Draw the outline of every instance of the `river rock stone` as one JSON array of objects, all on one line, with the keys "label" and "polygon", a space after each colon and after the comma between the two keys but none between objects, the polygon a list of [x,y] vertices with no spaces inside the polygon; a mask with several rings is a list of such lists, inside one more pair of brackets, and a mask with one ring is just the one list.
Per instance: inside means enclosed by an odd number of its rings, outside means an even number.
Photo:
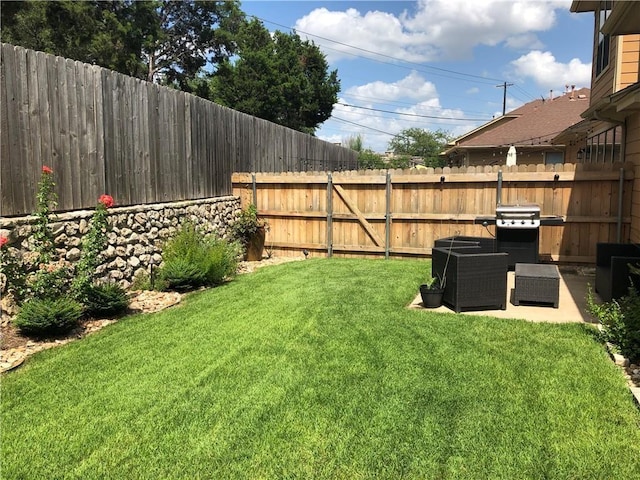
[{"label": "river rock stone", "polygon": [[81,253],[80,249],[76,248],[72,248],[66,253],[65,257],[67,261],[74,262],[80,259]]}]

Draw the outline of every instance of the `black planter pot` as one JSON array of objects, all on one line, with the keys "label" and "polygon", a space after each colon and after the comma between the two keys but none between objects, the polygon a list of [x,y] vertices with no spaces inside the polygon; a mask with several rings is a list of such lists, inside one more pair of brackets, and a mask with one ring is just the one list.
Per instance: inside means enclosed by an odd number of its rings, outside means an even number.
[{"label": "black planter pot", "polygon": [[438,288],[424,284],[420,286],[420,292],[422,299],[424,308],[436,308],[442,305],[444,290],[443,288]]}]

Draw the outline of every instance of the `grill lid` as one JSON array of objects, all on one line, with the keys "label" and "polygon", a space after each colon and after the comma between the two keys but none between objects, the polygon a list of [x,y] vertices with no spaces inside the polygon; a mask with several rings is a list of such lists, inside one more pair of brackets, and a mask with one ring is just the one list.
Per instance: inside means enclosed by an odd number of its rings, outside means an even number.
[{"label": "grill lid", "polygon": [[522,205],[498,205],[496,208],[496,226],[503,228],[538,228],[540,225],[540,207],[536,204],[524,204]]}]

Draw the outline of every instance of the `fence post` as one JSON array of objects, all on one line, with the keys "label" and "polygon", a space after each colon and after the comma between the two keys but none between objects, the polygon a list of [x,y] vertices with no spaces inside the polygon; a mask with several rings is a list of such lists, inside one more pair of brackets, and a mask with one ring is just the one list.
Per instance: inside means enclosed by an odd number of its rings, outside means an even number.
[{"label": "fence post", "polygon": [[332,230],[333,232],[332,223],[332,193],[333,195],[332,174],[330,173],[328,174],[327,193],[327,251],[328,257],[332,257]]},{"label": "fence post", "polygon": [[391,215],[391,175],[389,171],[387,171],[386,178],[386,201],[385,224],[385,259],[388,259],[390,254],[390,237]]},{"label": "fence post", "polygon": [[254,173],[252,173],[252,192],[253,202],[252,202],[256,207],[257,209],[257,191],[256,178],[256,174]]},{"label": "fence post", "polygon": [[624,178],[624,169],[620,167],[619,174],[619,181],[618,204],[618,211],[616,239],[617,243],[621,243],[622,235],[623,200]]}]

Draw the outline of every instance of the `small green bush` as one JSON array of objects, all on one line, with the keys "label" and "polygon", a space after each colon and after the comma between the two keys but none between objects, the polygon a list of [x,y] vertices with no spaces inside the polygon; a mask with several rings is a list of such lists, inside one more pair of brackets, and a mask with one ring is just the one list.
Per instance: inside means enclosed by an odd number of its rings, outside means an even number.
[{"label": "small green bush", "polygon": [[173,258],[166,261],[160,271],[160,279],[164,289],[169,289],[184,290],[198,287],[204,285],[206,276],[205,267],[197,262],[187,259]]},{"label": "small green bush", "polygon": [[226,278],[231,277],[236,274],[238,263],[238,259],[242,252],[242,246],[237,242],[229,242],[223,239],[211,237],[207,239],[205,247],[207,252],[206,257],[206,284],[213,286],[221,284]]},{"label": "small green bush", "polygon": [[240,243],[245,251],[249,243],[261,227],[266,227],[267,223],[258,217],[258,212],[257,208],[254,204],[250,204],[246,209],[242,210],[231,227],[231,238]]},{"label": "small green bush", "polygon": [[56,299],[47,299],[33,298],[24,303],[20,311],[14,320],[14,324],[23,332],[29,334],[38,336],[53,335],[66,332],[70,330],[76,326],[83,313],[83,308],[81,304],[68,297],[60,297]]},{"label": "small green bush", "polygon": [[223,282],[225,278],[233,275],[237,268],[237,260],[241,250],[240,246],[234,242],[230,243],[223,239],[202,235],[191,223],[185,223],[175,236],[167,242],[163,251],[163,257],[164,263],[159,272],[158,284],[166,289],[188,289],[203,286],[214,286]]},{"label": "small green bush", "polygon": [[625,357],[629,358],[632,363],[640,363],[640,293],[634,288],[630,286],[628,295],[620,299],[620,308],[623,313],[624,330],[624,334],[620,344],[620,348],[621,352]]},{"label": "small green bush", "polygon": [[153,286],[150,275],[146,272],[141,272],[136,274],[133,279],[130,288],[132,290],[153,290]]},{"label": "small green bush", "polygon": [[616,347],[618,351],[632,362],[640,362],[640,295],[634,287],[629,287],[629,294],[618,300],[596,304],[593,298],[593,293],[589,287],[587,298],[587,306],[590,313],[599,319],[603,328],[601,334],[602,340],[608,342]]},{"label": "small green bush", "polygon": [[68,265],[61,263],[55,264],[41,265],[38,270],[27,277],[29,290],[27,298],[36,298],[53,300],[60,297],[60,292],[65,292],[69,290],[71,284],[72,274],[72,268]]},{"label": "small green bush", "polygon": [[126,291],[116,283],[104,283],[102,284],[94,284],[87,287],[86,292],[85,306],[88,314],[94,317],[101,318],[108,316],[117,315],[127,310],[129,304],[129,300]]}]

